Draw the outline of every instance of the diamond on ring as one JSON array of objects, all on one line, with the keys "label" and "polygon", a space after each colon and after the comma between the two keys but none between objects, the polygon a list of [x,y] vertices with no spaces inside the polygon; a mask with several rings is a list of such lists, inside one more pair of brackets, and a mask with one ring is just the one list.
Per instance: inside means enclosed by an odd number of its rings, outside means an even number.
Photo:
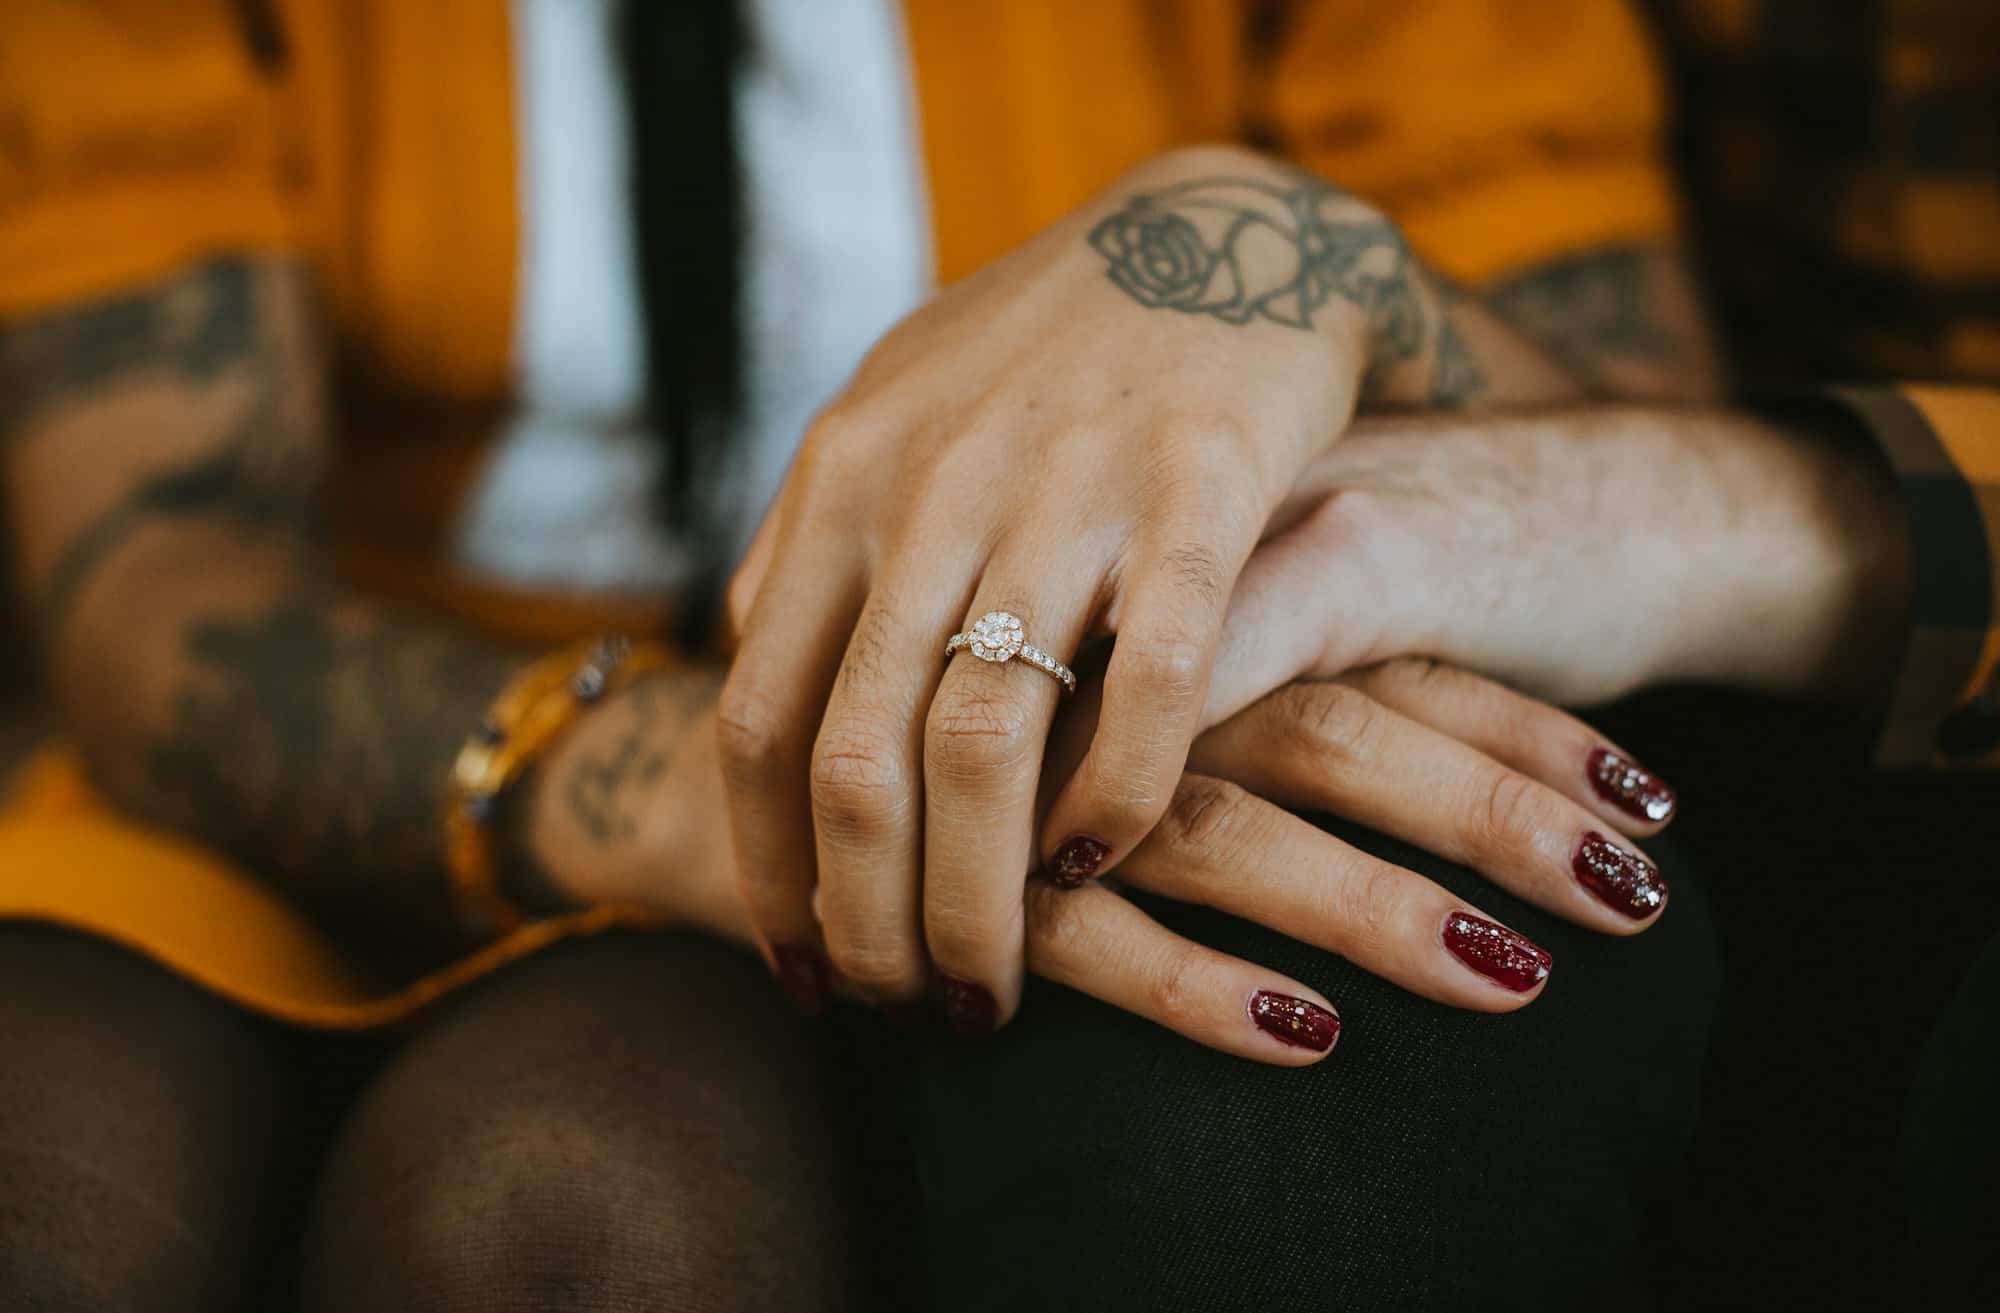
[{"label": "diamond on ring", "polygon": [[1004,611],[991,611],[980,617],[968,631],[953,635],[946,646],[946,656],[950,657],[961,648],[969,649],[976,658],[991,663],[1004,664],[1018,655],[1030,664],[1059,680],[1067,691],[1075,692],[1076,678],[1066,665],[1024,641],[1024,624],[1019,617]]},{"label": "diamond on ring", "polygon": [[1008,612],[994,611],[984,615],[972,626],[970,647],[974,656],[990,662],[1004,663],[1020,652],[1024,642],[1022,620]]}]

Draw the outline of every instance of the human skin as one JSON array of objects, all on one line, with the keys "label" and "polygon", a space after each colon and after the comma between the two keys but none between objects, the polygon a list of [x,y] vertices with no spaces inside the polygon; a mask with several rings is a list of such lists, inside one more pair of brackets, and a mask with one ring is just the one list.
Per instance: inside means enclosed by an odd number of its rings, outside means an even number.
[{"label": "human skin", "polygon": [[[328,448],[322,329],[304,270],[280,259],[226,257],[104,301],[69,307],[0,329],[0,427],[21,594],[28,601],[57,729],[81,750],[95,783],[127,813],[208,844],[360,942],[430,960],[468,943],[454,923],[442,850],[444,783],[455,750],[526,658],[433,618],[388,607],[339,583],[321,530]],[[713,728],[717,672],[690,665],[650,679],[588,711],[520,794],[516,872],[557,903],[636,898],[670,922],[746,939]],[[1267,873],[1228,889],[1231,907],[1318,942],[1346,947],[1432,996],[1491,1011],[1519,1006],[1537,991],[1505,989],[1440,948],[1433,918],[1448,912],[1422,884],[1355,883],[1400,899],[1331,901],[1300,913],[1308,882],[1380,874],[1359,854],[1296,824],[1231,778],[1254,778],[1223,727],[1204,775],[1176,783],[1187,804],[1129,876],[1199,897],[1200,872]],[[1333,1009],[1307,986],[1174,938],[1106,888],[1062,896],[1049,887],[1023,908],[1032,968],[1246,1057],[1296,1064],[1322,1055],[1258,1027],[1248,1000],[1269,993]],[[1447,826],[1379,790],[1397,763],[1429,760],[1429,777],[1473,798],[1520,773],[1488,736],[1491,714],[1427,725],[1389,691],[1325,684],[1244,714],[1297,746],[1289,765],[1258,764],[1269,787],[1348,800],[1417,840],[1485,854],[1504,879],[1521,834],[1476,839],[1477,811]],[[1358,717],[1400,727],[1341,759],[1313,750]],[[1361,944],[1355,935],[1401,914],[1413,930]],[[1308,854],[1312,863],[1281,882],[1267,854]],[[1534,782],[1558,803],[1593,807],[1589,794]],[[1569,718],[1545,708],[1534,713],[1553,735],[1575,733]],[[1475,704],[1512,705],[1513,694],[1483,685]],[[1280,1005],[1264,1021],[1297,1020]]]}]

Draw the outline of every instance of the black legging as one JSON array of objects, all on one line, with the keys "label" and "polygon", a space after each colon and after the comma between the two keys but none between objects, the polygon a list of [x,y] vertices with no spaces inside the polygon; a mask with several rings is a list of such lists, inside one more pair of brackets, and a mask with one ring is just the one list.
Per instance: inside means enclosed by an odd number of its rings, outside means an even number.
[{"label": "black legging", "polygon": [[[1717,969],[1699,884],[1663,844],[1654,847],[1675,886],[1673,911],[1646,937],[1614,941],[1571,928],[1440,862],[1371,839],[1552,948],[1557,974],[1544,999],[1511,1018],[1467,1014],[1417,1000],[1326,954],[1194,908],[1155,908],[1184,930],[1308,980],[1337,1001],[1348,1024],[1335,1057],[1309,1071],[1276,1070],[1205,1052],[1155,1027],[1056,988],[1032,987],[1020,1022],[989,1042],[917,1041],[857,1013],[840,1023],[846,1047],[832,1060],[742,955],[690,941],[625,937],[561,946],[449,999],[373,1074],[325,1153],[309,1203],[295,1203],[294,1124],[354,1077],[351,1041],[298,1043],[118,950],[49,929],[0,928],[0,1308],[160,1310],[298,1306],[314,1312],[487,1309],[837,1309],[931,1302],[938,1311],[1004,1310],[1563,1307],[1594,1302],[1645,1255],[1645,1211],[1687,1145]],[[276,1231],[294,1234],[296,1258],[260,1272],[258,1255],[287,1251]],[[873,1289],[857,1294],[862,1254],[874,1256]]]}]

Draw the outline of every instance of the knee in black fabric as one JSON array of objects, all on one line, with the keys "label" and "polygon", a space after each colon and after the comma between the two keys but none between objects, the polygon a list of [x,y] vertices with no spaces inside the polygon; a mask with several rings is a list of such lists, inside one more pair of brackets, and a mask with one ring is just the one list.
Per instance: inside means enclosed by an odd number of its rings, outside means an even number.
[{"label": "knee in black fabric", "polygon": [[331,1157],[307,1242],[305,1307],[322,1313],[650,1309],[724,1311],[844,1308],[851,1277],[839,1135],[821,1101],[810,1036],[754,963],[731,951],[685,941],[612,940],[559,948],[470,991],[416,1036],[360,1102]]},{"label": "knee in black fabric", "polygon": [[132,1313],[223,1313],[245,1307],[263,1276],[259,1269],[287,1094],[270,1033],[258,1023],[122,949],[52,928],[0,925],[0,1310],[115,1309]]},{"label": "knee in black fabric", "polygon": [[1343,837],[1431,877],[1552,949],[1557,965],[1543,998],[1505,1017],[1466,1013],[1417,999],[1326,953],[1202,909],[1149,902],[1156,916],[1192,937],[1299,977],[1334,999],[1347,1024],[1330,1060],[1302,1071],[1266,1068],[1206,1051],[1154,1026],[1054,987],[1032,987],[1020,1020],[992,1044],[940,1046],[925,1057],[907,1108],[923,1184],[938,1313],[1027,1308],[1262,1310],[1278,1308],[1561,1308],[1599,1298],[1641,1243],[1649,1194],[1672,1178],[1693,1131],[1703,1051],[1718,984],[1716,948],[1699,884],[1663,841],[1650,846],[1675,887],[1664,921],[1638,939],[1616,940],[1577,929],[1508,896],[1473,874],[1378,837],[1343,830]]}]

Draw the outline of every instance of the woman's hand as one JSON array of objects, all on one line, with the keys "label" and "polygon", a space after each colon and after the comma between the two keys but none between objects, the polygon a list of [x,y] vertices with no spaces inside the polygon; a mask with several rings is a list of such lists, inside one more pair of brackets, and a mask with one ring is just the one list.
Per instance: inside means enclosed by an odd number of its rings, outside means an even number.
[{"label": "woman's hand", "polygon": [[[1023,880],[1034,867],[1107,870],[1119,864],[1166,810],[1200,718],[1223,611],[1240,568],[1308,460],[1341,433],[1358,399],[1419,403],[1460,399],[1486,372],[1528,392],[1561,376],[1535,354],[1464,329],[1383,216],[1328,185],[1234,148],[1182,152],[1147,165],[1098,201],[944,294],[889,334],[814,428],[732,594],[744,640],[722,700],[720,726],[730,808],[751,917],[773,960],[825,951],[840,974],[872,1001],[911,1001],[923,991],[931,966],[991,995],[1003,1020],[1019,998]],[[1092,633],[1113,633],[1101,729],[1036,833],[1034,800],[1059,686],[1025,662],[944,661],[945,638],[998,609],[1026,619],[1025,640],[1064,660]]]},{"label": "woman's hand", "polygon": [[723,673],[718,670],[686,666],[650,675],[600,701],[581,716],[528,777],[515,832],[553,901],[582,906],[620,903],[653,909],[670,925],[701,930],[743,944],[752,940],[739,895],[727,831],[713,712]]},{"label": "woman's hand", "polygon": [[[1115,883],[1030,881],[1023,925],[1029,969],[1223,1051],[1281,1066],[1314,1062],[1332,1047],[1341,1026],[1334,1004],[1306,983],[1192,942],[1166,929],[1123,895],[1122,886],[1215,907],[1327,949],[1418,993],[1451,1005],[1483,1011],[1509,1011],[1537,998],[1552,967],[1547,953],[1433,882],[1336,839],[1278,805],[1336,812],[1481,870],[1501,886],[1563,917],[1614,935],[1646,929],[1664,904],[1665,884],[1625,836],[1658,831],[1597,797],[1566,765],[1572,756],[1609,746],[1572,717],[1473,676],[1414,660],[1281,689],[1200,738],[1164,818],[1128,858]],[[664,919],[749,943],[753,929],[736,892],[704,680],[677,673],[646,681],[590,713],[539,770],[528,832],[552,875],[579,902],[634,902],[658,909]],[[1090,692],[1067,709],[1055,733],[1047,794],[1088,745],[1098,707]],[[979,987],[944,982],[942,1002],[954,1029],[977,1034],[998,1023],[996,1002]],[[832,983],[807,960],[781,959],[781,977],[801,1003],[817,1008]]]},{"label": "woman's hand", "polygon": [[1662,681],[1701,681],[1814,696],[1868,696],[1885,687],[1902,644],[1909,574],[1906,517],[1893,479],[1875,454],[1834,434],[1720,412],[1607,406],[1508,416],[1429,415],[1365,421],[1307,471],[1277,522],[1288,526],[1258,549],[1233,597],[1206,718],[1219,721],[1284,681],[1417,652],[1490,675],[1551,701],[1589,705]]}]

